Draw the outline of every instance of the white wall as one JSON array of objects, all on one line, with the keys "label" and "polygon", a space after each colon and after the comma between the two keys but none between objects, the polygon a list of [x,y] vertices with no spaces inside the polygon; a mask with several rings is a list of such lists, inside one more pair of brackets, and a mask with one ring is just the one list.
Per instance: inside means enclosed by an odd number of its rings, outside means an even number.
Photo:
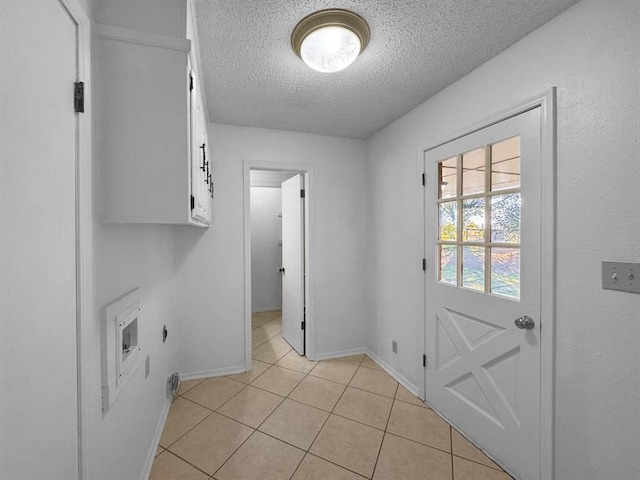
[{"label": "white wall", "polygon": [[[174,227],[158,225],[134,225],[100,224],[95,222],[93,235],[94,271],[94,316],[86,322],[86,349],[88,360],[86,367],[86,470],[85,478],[90,480],[141,479],[148,455],[155,447],[153,441],[163,410],[167,404],[166,380],[170,373],[176,370],[177,324],[173,311],[173,282],[175,274],[174,250]],[[142,351],[141,366],[109,411],[104,416],[101,407],[101,337],[102,307],[136,287],[140,287],[142,306],[142,317],[139,323],[139,339]],[[184,16],[179,16],[180,2],[171,1],[159,3],[153,0],[132,2],[95,2],[95,21],[135,29],[169,35],[179,36]],[[94,53],[94,86],[95,95],[94,140],[94,218],[98,219],[102,206],[101,197],[114,192],[103,192],[101,178],[110,167],[110,159],[101,155],[101,105],[109,99],[101,98],[99,57]],[[150,376],[144,379],[144,357],[150,355]],[[167,325],[169,334],[166,343],[162,343],[162,326]]]},{"label": "white wall", "polygon": [[363,347],[365,250],[366,239],[363,219],[366,215],[364,169],[364,141],[273,130],[210,124],[209,139],[212,149],[213,176],[217,191],[213,203],[213,224],[208,230],[182,229],[176,232],[176,247],[178,272],[176,297],[180,314],[180,341],[179,366],[182,373],[209,372],[214,369],[241,368],[244,364],[244,325],[243,166],[245,160],[255,161],[295,163],[313,166],[315,213],[311,220],[313,233],[311,252],[315,278],[315,336],[313,346],[317,354]]},{"label": "white wall", "polygon": [[[601,290],[601,260],[639,261],[640,225],[636,206],[640,204],[639,113],[639,3],[634,0],[584,0],[366,141],[368,160],[369,251],[368,342],[373,350],[417,386],[422,382],[422,371],[423,276],[419,263],[423,255],[419,150],[489,116],[557,85],[558,89],[557,162],[557,242],[556,479],[635,479],[640,477],[640,295]],[[391,354],[390,337],[399,341],[399,354]]]},{"label": "white wall", "polygon": [[278,270],[281,266],[282,258],[282,245],[278,242],[282,240],[282,218],[278,214],[282,208],[281,188],[273,187],[251,187],[250,196],[251,204],[250,208],[251,222],[251,276],[252,312],[276,310],[281,309],[282,297],[282,282],[281,275]]}]

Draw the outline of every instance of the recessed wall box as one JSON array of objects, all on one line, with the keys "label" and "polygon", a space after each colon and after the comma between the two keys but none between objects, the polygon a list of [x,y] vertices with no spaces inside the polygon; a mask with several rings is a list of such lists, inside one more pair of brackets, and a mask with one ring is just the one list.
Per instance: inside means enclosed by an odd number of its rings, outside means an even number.
[{"label": "recessed wall box", "polygon": [[141,319],[141,303],[139,299],[139,290],[136,289],[103,308],[102,351],[102,407],[105,412],[111,407],[139,367],[141,355],[141,349],[139,343],[139,327]]}]

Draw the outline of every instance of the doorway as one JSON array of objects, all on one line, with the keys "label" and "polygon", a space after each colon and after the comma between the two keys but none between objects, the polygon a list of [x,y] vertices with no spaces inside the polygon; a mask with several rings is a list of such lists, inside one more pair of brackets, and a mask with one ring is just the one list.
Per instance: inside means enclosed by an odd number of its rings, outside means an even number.
[{"label": "doorway", "polygon": [[425,400],[468,438],[515,477],[523,480],[544,478],[551,467],[550,451],[553,441],[548,435],[552,422],[552,389],[553,307],[552,303],[553,261],[553,178],[552,115],[553,91],[528,106],[424,152],[425,192],[425,259]]},{"label": "doorway", "polygon": [[308,324],[310,297],[309,253],[310,171],[297,165],[266,165],[245,164],[245,343],[246,347],[245,368],[251,370],[253,348],[262,348],[254,353],[272,353],[263,351],[268,345],[258,344],[270,328],[281,330],[283,339],[299,356],[308,354],[310,342]]}]

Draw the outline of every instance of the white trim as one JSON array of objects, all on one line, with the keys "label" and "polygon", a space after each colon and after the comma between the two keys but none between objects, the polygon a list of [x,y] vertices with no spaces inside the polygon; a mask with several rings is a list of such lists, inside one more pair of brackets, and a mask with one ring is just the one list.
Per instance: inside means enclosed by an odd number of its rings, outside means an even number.
[{"label": "white trim", "polygon": [[276,311],[280,311],[282,307],[280,306],[269,307],[257,308],[252,308],[252,313],[271,312]]},{"label": "white trim", "polygon": [[86,325],[92,317],[93,307],[93,269],[92,234],[93,230],[92,183],[92,96],[91,73],[91,21],[77,0],[59,0],[60,4],[67,12],[77,28],[77,81],[84,82],[84,101],[85,113],[77,113],[76,134],[76,339],[77,383],[78,479],[85,480],[87,463],[86,455],[87,449],[87,407],[85,399],[89,397],[86,366],[90,364],[86,350],[88,342]]},{"label": "white trim", "polygon": [[170,408],[172,403],[172,399],[168,398],[165,403],[158,422],[155,431],[145,462],[142,475],[140,480],[148,480],[150,475],[157,452],[158,447]]},{"label": "white trim", "polygon": [[96,35],[101,38],[148,46],[187,52],[191,51],[191,44],[190,40],[164,35],[129,29],[101,23],[96,23]]},{"label": "white trim", "polygon": [[374,360],[377,364],[397,381],[411,393],[417,397],[420,398],[418,394],[419,392],[419,387],[415,386],[414,384],[392,367],[381,359],[380,357],[368,349],[366,348],[365,353]]},{"label": "white trim", "polygon": [[367,348],[356,348],[354,349],[344,350],[320,353],[312,357],[307,356],[308,359],[314,361],[319,361],[331,359],[337,359],[350,356],[361,354],[368,354]]},{"label": "white trim", "polygon": [[200,379],[212,377],[216,377],[241,373],[248,371],[244,365],[236,365],[236,366],[217,368],[218,369],[197,371],[180,374],[181,380],[185,381],[190,380]]},{"label": "white trim", "polygon": [[244,290],[245,342],[245,367],[248,372],[251,368],[251,315],[252,311],[251,298],[251,235],[250,212],[250,170],[263,170],[296,172],[304,174],[304,186],[306,194],[305,209],[305,244],[306,278],[305,287],[306,309],[305,354],[308,358],[314,358],[315,352],[314,338],[315,340],[314,289],[315,285],[313,270],[314,250],[313,237],[315,233],[315,208],[313,166],[308,164],[257,161],[245,160],[243,167],[244,171],[243,182],[244,257]]},{"label": "white trim", "polygon": [[[555,418],[555,330],[556,239],[556,88],[552,86],[549,90],[512,107],[504,110],[442,139],[427,147],[419,149],[419,155],[423,161],[425,152],[538,107],[541,107],[541,212],[543,212],[541,220],[541,322],[545,323],[541,331],[540,374],[540,480],[551,480],[555,479],[554,462],[555,438],[554,432]],[[422,382],[421,393],[426,391],[426,371]],[[427,234],[423,215],[423,235]],[[425,346],[426,350],[426,327],[423,327]],[[423,318],[423,325],[426,321],[426,314]]]},{"label": "white trim", "polygon": [[251,182],[250,187],[253,188],[281,188],[281,182],[274,180],[255,180]]}]

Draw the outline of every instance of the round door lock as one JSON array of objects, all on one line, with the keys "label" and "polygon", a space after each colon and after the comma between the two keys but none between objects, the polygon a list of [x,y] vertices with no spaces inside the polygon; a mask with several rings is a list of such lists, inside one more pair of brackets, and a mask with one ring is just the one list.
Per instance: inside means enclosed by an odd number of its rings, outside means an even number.
[{"label": "round door lock", "polygon": [[535,327],[535,323],[533,319],[530,317],[525,315],[516,319],[515,322],[516,327],[520,329],[532,329]]}]

